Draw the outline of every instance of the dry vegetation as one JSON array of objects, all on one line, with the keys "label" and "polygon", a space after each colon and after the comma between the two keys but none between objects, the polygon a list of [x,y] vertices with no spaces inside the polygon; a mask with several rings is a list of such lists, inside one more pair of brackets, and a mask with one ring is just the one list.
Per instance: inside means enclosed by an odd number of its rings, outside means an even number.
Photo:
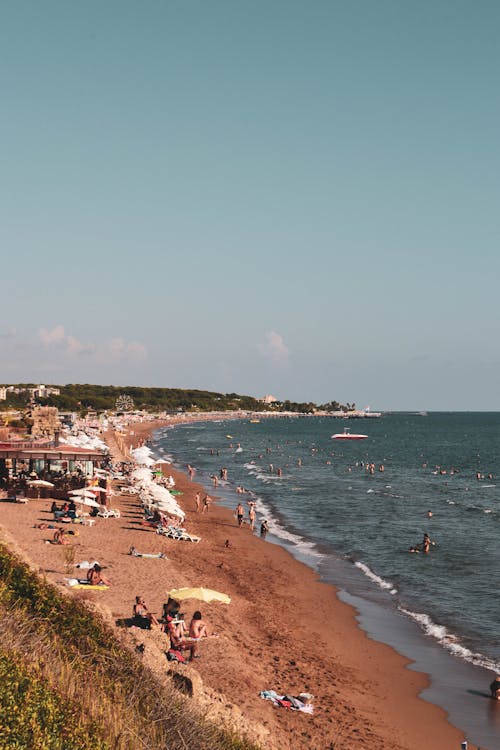
[{"label": "dry vegetation", "polygon": [[66,597],[38,576],[0,544],[0,678],[2,685],[0,700],[0,747],[52,750],[137,750],[184,750],[188,748],[209,750],[255,750],[253,745],[206,721],[172,684],[166,687],[146,668],[139,656],[120,643],[103,621],[82,603]]}]

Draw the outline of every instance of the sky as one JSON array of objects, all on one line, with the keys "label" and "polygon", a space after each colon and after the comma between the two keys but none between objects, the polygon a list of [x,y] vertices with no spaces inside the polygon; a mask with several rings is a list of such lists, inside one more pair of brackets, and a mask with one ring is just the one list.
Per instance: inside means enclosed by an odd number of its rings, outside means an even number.
[{"label": "sky", "polygon": [[111,0],[19,2],[0,5],[0,292],[0,382],[85,383],[193,388],[323,403],[333,400],[384,410],[500,410],[500,353],[498,287],[500,276],[500,155],[499,44],[500,6],[497,1],[427,0],[302,0]]}]

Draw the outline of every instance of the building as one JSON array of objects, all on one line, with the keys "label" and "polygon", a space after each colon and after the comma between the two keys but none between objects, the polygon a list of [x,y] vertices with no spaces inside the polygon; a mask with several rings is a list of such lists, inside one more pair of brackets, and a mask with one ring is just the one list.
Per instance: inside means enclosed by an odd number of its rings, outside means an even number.
[{"label": "building", "polygon": [[34,399],[39,398],[46,398],[51,395],[60,395],[60,389],[41,384],[35,387],[26,389],[30,392],[30,397]]},{"label": "building", "polygon": [[5,387],[0,387],[0,400],[6,400],[7,396],[7,388]]},{"label": "building", "polygon": [[40,437],[53,438],[60,429],[60,421],[57,407],[39,406],[35,406],[32,411],[31,415],[33,420],[33,424],[31,432],[33,437]]},{"label": "building", "polygon": [[277,402],[278,400],[277,398],[271,395],[267,395],[262,398],[258,400],[261,402],[267,404],[271,404]]}]

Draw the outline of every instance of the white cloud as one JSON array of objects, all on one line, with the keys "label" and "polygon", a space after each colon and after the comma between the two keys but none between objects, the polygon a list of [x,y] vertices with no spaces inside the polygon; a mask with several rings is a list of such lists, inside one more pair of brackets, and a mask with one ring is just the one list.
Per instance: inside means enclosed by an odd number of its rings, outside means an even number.
[{"label": "white cloud", "polygon": [[130,359],[137,361],[141,361],[146,358],[147,354],[147,349],[142,343],[133,341],[127,344],[127,353]]},{"label": "white cloud", "polygon": [[45,347],[56,347],[66,355],[73,357],[84,355],[95,355],[96,361],[101,362],[138,362],[144,360],[147,355],[147,349],[142,343],[135,341],[127,341],[119,336],[101,344],[92,343],[84,343],[74,336],[66,333],[63,325],[58,324],[51,330],[44,328],[39,329],[39,336],[42,343]]},{"label": "white cloud", "polygon": [[53,344],[58,344],[64,342],[65,338],[65,331],[63,326],[59,324],[52,329],[52,331],[49,331],[45,328],[41,328],[39,331],[40,338],[42,342],[45,346],[49,346]]},{"label": "white cloud", "polygon": [[110,356],[114,359],[125,359],[131,361],[142,361],[147,355],[147,349],[142,343],[135,341],[127,342],[123,339],[118,337],[111,339],[107,348]]},{"label": "white cloud", "polygon": [[259,346],[261,354],[275,364],[287,364],[288,362],[290,352],[287,346],[285,345],[283,337],[278,333],[274,331],[268,331],[266,334],[266,339],[264,343]]}]

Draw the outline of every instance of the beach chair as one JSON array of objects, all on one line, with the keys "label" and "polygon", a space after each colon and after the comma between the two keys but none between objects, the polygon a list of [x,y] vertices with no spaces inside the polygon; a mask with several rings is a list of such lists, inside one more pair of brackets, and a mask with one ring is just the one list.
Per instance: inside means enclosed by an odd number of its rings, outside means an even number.
[{"label": "beach chair", "polygon": [[198,543],[202,538],[189,534],[185,529],[182,528],[159,526],[157,529],[156,533],[164,536],[171,539],[189,541],[196,543]]},{"label": "beach chair", "polygon": [[106,519],[111,517],[120,518],[120,511],[115,509],[110,509],[105,506],[101,506],[97,514],[97,516],[101,517]]}]

